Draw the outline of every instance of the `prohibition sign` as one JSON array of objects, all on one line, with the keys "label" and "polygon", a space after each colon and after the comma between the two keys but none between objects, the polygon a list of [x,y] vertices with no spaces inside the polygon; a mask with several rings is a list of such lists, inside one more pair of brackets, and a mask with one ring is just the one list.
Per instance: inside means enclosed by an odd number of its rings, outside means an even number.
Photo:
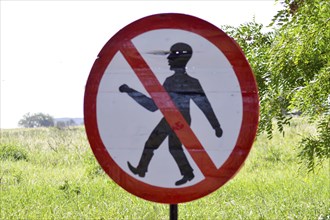
[{"label": "prohibition sign", "polygon": [[[144,199],[156,202],[174,204],[191,201],[206,196],[223,185],[238,172],[249,153],[256,135],[259,113],[259,103],[256,83],[251,69],[243,53],[235,41],[214,25],[191,15],[169,13],[153,15],[140,19],[126,26],[111,38],[102,49],[91,70],[86,86],[84,105],[85,124],[87,136],[94,154],[102,168],[116,183],[129,192]],[[198,108],[191,107],[191,122],[182,112],[181,103],[173,99],[165,84],[172,73],[167,65],[174,69],[169,57],[159,56],[153,54],[171,54],[170,46],[183,41],[191,46],[193,55],[187,65],[188,74],[198,79],[203,87],[223,130],[223,136],[219,132],[218,126],[212,117],[199,113],[203,119],[199,120],[198,109],[209,112],[197,104],[200,98],[192,98]],[[154,127],[162,116],[181,144],[195,175],[179,184],[173,184],[181,176],[173,159],[168,152],[166,140],[154,153],[147,172],[133,172],[128,163],[137,164],[142,152],[143,146]],[[137,107],[138,98],[132,96],[136,102],[121,92],[130,90],[126,83],[150,97],[154,106],[149,109],[158,109],[157,113],[149,117],[150,113]],[[181,87],[193,88],[183,83]],[[171,134],[168,138],[171,149]],[[190,53],[188,49],[183,53]]]}]

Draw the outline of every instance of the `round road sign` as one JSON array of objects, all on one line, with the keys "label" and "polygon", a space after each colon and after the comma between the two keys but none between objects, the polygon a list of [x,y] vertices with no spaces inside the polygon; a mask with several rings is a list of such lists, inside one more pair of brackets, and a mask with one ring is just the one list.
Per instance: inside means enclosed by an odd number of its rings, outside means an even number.
[{"label": "round road sign", "polygon": [[167,13],[148,16],[129,24],[112,37],[101,50],[91,70],[86,86],[84,105],[85,126],[89,142],[96,158],[103,169],[116,183],[129,192],[144,199],[156,202],[174,204],[191,201],[207,195],[219,188],[235,175],[242,165],[251,149],[256,133],[259,115],[259,104],[257,88],[253,73],[242,51],[235,41],[214,25],[191,15]]}]

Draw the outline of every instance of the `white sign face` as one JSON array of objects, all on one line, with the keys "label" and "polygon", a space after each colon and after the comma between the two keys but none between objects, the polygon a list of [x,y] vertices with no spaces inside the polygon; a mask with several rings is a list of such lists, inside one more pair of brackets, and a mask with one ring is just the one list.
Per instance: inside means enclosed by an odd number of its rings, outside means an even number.
[{"label": "white sign face", "polygon": [[[182,30],[166,29],[149,31],[134,38],[132,42],[157,78],[161,85],[169,77],[175,73],[169,69],[167,55],[155,55],[152,51],[168,51],[176,42],[185,42],[193,48],[193,54],[186,67],[187,74],[199,80],[223,130],[223,134],[220,139],[215,135],[214,130],[203,113],[192,100],[190,104],[191,118],[191,128],[203,146],[217,168],[220,168],[229,156],[236,144],[242,121],[242,99],[240,87],[235,73],[231,65],[221,51],[206,39],[194,33]],[[114,160],[124,171],[143,182],[156,186],[169,188],[192,186],[206,178],[185,149],[185,153],[194,171],[195,178],[184,185],[176,186],[175,182],[182,177],[175,161],[169,151],[168,139],[164,140],[160,147],[156,150],[144,178],[133,174],[129,169],[127,163],[128,161],[135,165],[138,165],[146,141],[163,116],[160,111],[151,112],[142,107],[127,95],[119,92],[119,86],[125,84],[148,96],[148,93],[119,50],[108,66],[101,80],[97,97],[97,122],[102,140],[107,150]]]},{"label": "white sign face", "polygon": [[248,155],[255,137],[259,116],[259,103],[257,87],[251,68],[238,45],[222,31],[213,25],[193,16],[169,13],[149,16],[138,20],[128,25],[111,38],[100,52],[93,66],[86,86],[84,108],[86,132],[94,154],[104,171],[118,184],[132,194],[151,201],[174,204],[195,200],[211,193],[223,185],[237,173]]}]

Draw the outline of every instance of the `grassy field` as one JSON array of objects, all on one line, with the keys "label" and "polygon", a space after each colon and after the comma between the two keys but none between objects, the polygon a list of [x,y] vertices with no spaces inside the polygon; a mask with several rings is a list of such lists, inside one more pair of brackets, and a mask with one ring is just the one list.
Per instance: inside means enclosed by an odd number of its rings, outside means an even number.
[{"label": "grassy field", "polygon": [[[0,219],[146,219],[169,219],[169,205],[154,203],[140,199],[130,194],[114,183],[100,168],[96,161],[87,141],[83,126],[62,130],[55,128],[1,130],[0,158],[1,162],[0,182],[1,192],[1,208]],[[215,192],[201,199],[189,203],[179,204],[179,219],[274,219],[330,219],[330,184],[329,161],[314,173],[307,173],[306,169],[298,163],[296,158],[297,152],[295,146],[304,134],[314,133],[316,129],[300,118],[295,118],[290,127],[285,128],[285,136],[275,132],[273,139],[268,140],[265,135],[259,135],[244,166],[236,177]]]}]

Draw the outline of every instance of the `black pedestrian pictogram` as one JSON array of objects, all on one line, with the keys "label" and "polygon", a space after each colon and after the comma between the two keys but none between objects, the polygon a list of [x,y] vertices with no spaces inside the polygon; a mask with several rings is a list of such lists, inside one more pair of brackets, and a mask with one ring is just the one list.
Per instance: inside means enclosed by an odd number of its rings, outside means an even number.
[{"label": "black pedestrian pictogram", "polygon": [[[168,54],[167,58],[170,70],[174,71],[174,74],[166,79],[163,85],[164,88],[168,93],[173,102],[184,118],[189,125],[191,124],[190,107],[190,100],[193,100],[204,114],[215,131],[216,137],[221,137],[223,133],[221,126],[201,85],[198,80],[188,75],[186,71],[186,66],[192,55],[192,49],[187,43],[176,43],[171,47],[169,51],[163,54]],[[183,178],[175,182],[175,185],[181,185],[186,183],[194,178],[193,170],[183,150],[181,142],[174,131],[181,129],[182,124],[178,123],[171,127],[170,126],[164,116],[151,133],[145,144],[143,152],[138,165],[135,167],[129,162],[127,162],[131,172],[141,177],[145,177],[150,162],[154,154],[154,151],[159,148],[163,141],[168,137],[169,150],[176,162]],[[131,88],[128,85],[124,84],[119,87],[119,92],[126,93],[142,106],[152,112],[153,112],[159,109],[153,100],[145,95]]]}]

